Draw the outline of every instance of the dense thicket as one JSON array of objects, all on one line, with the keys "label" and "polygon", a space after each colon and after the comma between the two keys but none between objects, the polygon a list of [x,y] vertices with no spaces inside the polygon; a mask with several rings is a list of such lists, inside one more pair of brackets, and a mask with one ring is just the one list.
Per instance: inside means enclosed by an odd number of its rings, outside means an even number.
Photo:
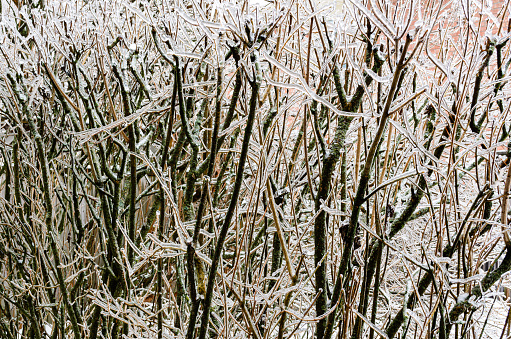
[{"label": "dense thicket", "polygon": [[471,1],[347,1],[324,7],[311,1],[278,1],[258,5],[245,1],[63,1],[2,1],[0,28],[0,338],[237,338],[449,338],[505,337],[510,315],[501,286],[511,268],[508,195],[511,184],[509,125],[509,1],[499,10]]}]

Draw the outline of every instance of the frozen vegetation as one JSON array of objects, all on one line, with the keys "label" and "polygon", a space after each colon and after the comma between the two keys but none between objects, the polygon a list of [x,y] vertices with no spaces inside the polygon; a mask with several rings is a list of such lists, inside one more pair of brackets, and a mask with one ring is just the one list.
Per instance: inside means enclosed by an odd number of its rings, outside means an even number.
[{"label": "frozen vegetation", "polygon": [[509,1],[339,0],[333,3],[309,1],[114,0],[58,1],[0,0],[0,338],[321,338],[510,338],[511,247],[508,194],[511,187],[510,50]]}]

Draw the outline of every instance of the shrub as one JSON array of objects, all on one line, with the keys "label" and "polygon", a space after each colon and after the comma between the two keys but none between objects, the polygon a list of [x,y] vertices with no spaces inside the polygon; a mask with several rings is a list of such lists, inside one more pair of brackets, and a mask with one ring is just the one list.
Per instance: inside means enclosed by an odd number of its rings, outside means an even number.
[{"label": "shrub", "polygon": [[499,288],[511,266],[511,244],[508,233],[508,196],[511,180],[508,128],[509,97],[506,86],[510,60],[505,18],[507,7],[495,14],[485,5],[461,2],[361,2],[353,0],[336,7],[297,1],[268,3],[195,1],[59,1],[53,2],[3,2],[1,28],[1,190],[0,333],[3,338],[227,337],[312,337],[322,338],[426,337],[504,335],[508,316],[502,313],[506,305]]}]

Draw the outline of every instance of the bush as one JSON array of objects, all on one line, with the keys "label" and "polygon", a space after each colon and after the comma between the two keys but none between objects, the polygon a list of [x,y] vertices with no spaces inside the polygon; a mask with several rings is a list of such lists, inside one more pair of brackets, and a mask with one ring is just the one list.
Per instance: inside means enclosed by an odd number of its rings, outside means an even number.
[{"label": "bush", "polygon": [[508,194],[511,183],[508,116],[510,101],[506,85],[510,62],[505,8],[494,14],[484,5],[461,2],[442,3],[350,1],[338,6],[320,6],[310,2],[275,2],[256,5],[249,2],[79,1],[3,2],[1,28],[1,191],[0,332],[2,338],[234,337],[285,338],[438,337],[504,336],[509,317],[500,287],[511,266],[511,244],[508,231]]}]

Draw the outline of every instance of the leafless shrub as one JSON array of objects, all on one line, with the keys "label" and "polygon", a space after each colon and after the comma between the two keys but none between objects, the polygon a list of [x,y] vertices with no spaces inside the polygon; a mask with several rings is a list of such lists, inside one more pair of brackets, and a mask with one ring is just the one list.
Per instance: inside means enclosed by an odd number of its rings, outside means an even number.
[{"label": "leafless shrub", "polygon": [[509,132],[509,1],[497,13],[485,4],[466,2],[352,0],[324,7],[307,0],[269,3],[194,1],[58,1],[52,2],[2,1],[0,33],[1,200],[0,217],[0,332],[2,338],[117,338],[210,337],[297,338],[488,337],[509,336],[509,307],[501,290],[511,266],[507,197],[511,183]]}]

